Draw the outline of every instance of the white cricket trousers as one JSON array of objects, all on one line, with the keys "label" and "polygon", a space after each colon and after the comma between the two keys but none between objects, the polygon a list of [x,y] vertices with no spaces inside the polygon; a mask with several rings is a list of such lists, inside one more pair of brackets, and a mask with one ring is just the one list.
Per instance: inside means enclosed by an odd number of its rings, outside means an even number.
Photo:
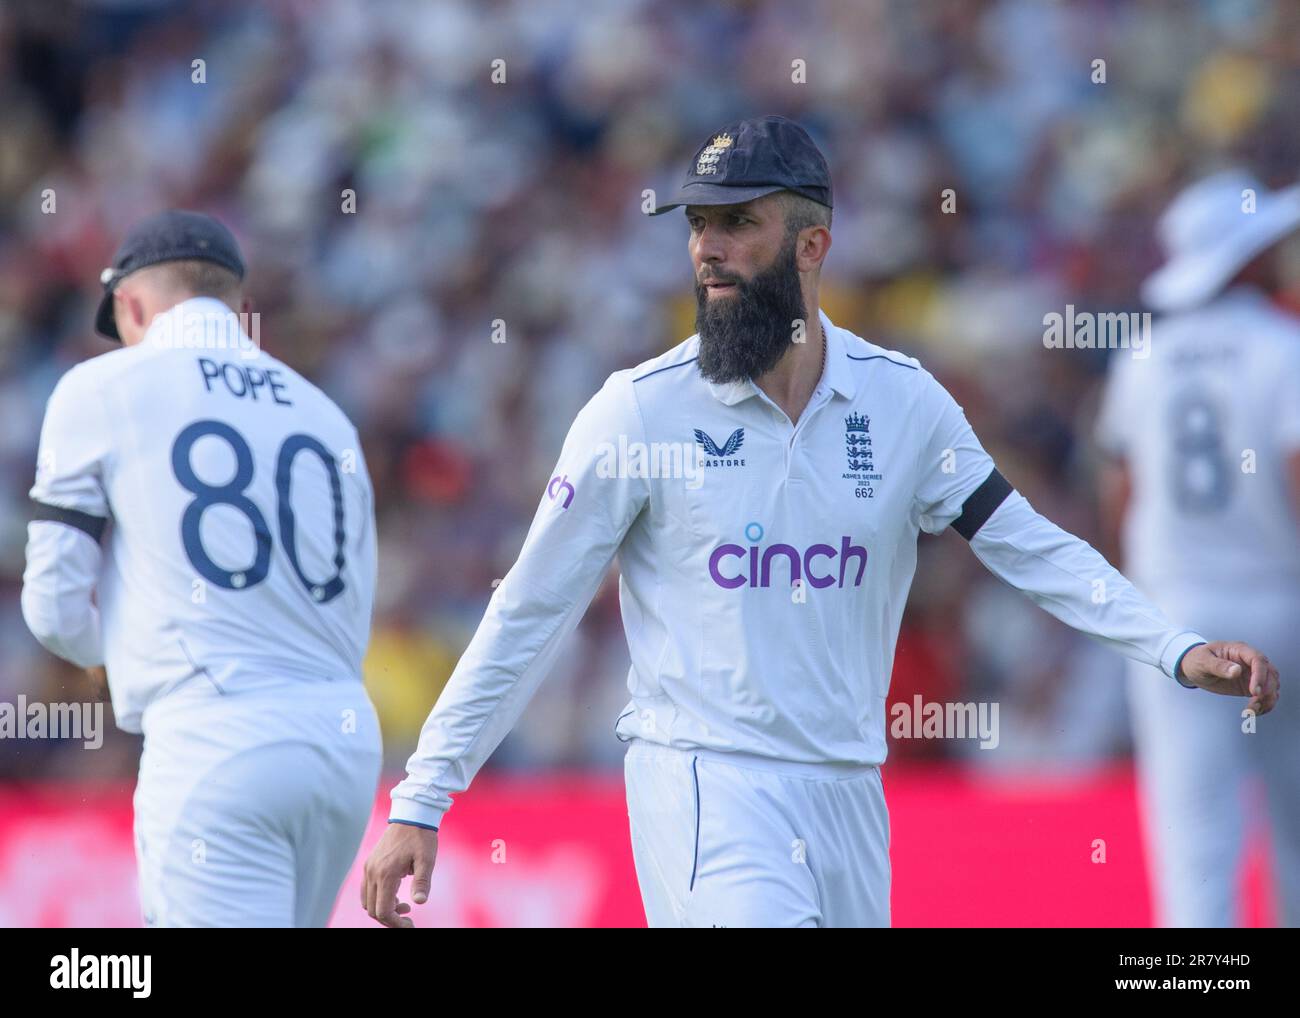
[{"label": "white cricket trousers", "polygon": [[1262,650],[1280,671],[1282,695],[1275,710],[1255,720],[1255,734],[1242,732],[1245,699],[1186,689],[1153,667],[1129,662],[1129,691],[1150,878],[1156,900],[1156,923],[1172,927],[1227,927],[1237,923],[1243,852],[1247,834],[1262,821],[1270,840],[1278,922],[1285,926],[1300,926],[1300,598],[1263,588],[1232,599],[1173,594],[1155,600],[1170,617],[1210,638],[1240,639]]},{"label": "white cricket trousers", "polygon": [[373,807],[382,760],[379,726],[372,704],[360,682],[270,682],[220,695],[207,679],[198,677],[147,707],[143,722],[145,739],[134,803],[139,887],[145,925],[157,927],[322,927],[327,923],[341,885],[357,853]]},{"label": "white cricket trousers", "polygon": [[649,927],[887,927],[890,923],[889,825],[879,767],[841,768],[773,762],[760,757],[703,750],[680,751],[633,738],[625,757],[625,774],[631,837],[638,880]]}]

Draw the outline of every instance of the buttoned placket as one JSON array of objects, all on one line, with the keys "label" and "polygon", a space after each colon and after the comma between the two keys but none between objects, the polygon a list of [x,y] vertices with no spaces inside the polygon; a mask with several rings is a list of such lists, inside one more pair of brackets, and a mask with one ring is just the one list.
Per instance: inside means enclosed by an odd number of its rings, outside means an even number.
[{"label": "buttoned placket", "polygon": [[754,393],[775,412],[778,427],[789,429],[782,444],[784,458],[783,479],[789,480],[792,457],[796,439],[804,428],[807,422],[828,399],[830,394],[829,386],[822,380],[817,386],[800,416],[798,422],[791,422],[787,414],[769,397],[757,385],[753,385]]}]

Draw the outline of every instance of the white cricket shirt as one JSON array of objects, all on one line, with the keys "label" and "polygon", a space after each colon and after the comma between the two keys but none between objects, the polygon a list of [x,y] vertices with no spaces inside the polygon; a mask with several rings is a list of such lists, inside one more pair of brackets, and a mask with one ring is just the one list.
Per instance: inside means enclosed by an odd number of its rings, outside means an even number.
[{"label": "white cricket shirt", "polygon": [[[555,666],[562,641],[578,623],[616,553],[619,557],[621,610],[632,662],[627,681],[631,700],[615,725],[619,739],[742,754],[811,769],[882,763],[886,757],[885,706],[899,626],[915,566],[917,534],[956,525],[988,567],[1064,621],[1172,675],[1176,660],[1201,637],[1175,628],[1090,547],[1042,518],[1002,480],[952,397],[916,360],[868,343],[820,315],[828,346],[824,374],[796,424],[751,381],[716,386],[697,370],[698,336],[633,369],[615,372],[576,417],[515,564],[493,594],[484,618],[428,719],[404,780],[393,791],[390,819],[434,826],[513,725],[541,680]],[[703,462],[689,478],[681,454],[685,448]]]},{"label": "white cricket shirt", "polygon": [[[357,432],[327,395],[280,361],[250,346],[235,315],[216,299],[196,298],[157,318],[142,343],[97,356],[68,370],[49,399],[40,440],[22,603],[29,626],[46,647],[82,666],[105,663],[117,723],[138,732],[145,706],[186,681],[209,681],[222,690],[285,682],[359,681],[369,635],[376,563],[373,498]],[[184,345],[213,341],[225,333],[233,341],[226,350]],[[206,334],[167,327],[198,320],[209,323]]]},{"label": "white cricket shirt", "polygon": [[1263,293],[1238,286],[1200,309],[1157,319],[1146,358],[1115,355],[1097,423],[1097,439],[1105,450],[1129,462],[1133,495],[1122,531],[1126,568],[1135,581],[1155,598],[1203,585],[1207,575],[1226,598],[1241,590],[1300,589],[1300,538],[1287,490],[1286,457],[1300,447],[1300,322],[1272,306]]}]

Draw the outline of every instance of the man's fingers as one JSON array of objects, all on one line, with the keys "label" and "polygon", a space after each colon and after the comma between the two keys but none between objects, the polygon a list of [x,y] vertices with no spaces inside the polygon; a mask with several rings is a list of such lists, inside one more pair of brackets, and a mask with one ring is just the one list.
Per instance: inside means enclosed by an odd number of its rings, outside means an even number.
[{"label": "man's fingers", "polygon": [[1252,695],[1259,696],[1266,694],[1271,690],[1272,682],[1272,676],[1276,671],[1269,660],[1264,655],[1258,654],[1251,663],[1250,691]]},{"label": "man's fingers", "polygon": [[414,904],[422,904],[428,900],[431,877],[437,850],[436,832],[428,834],[411,826],[393,824],[385,832],[367,860],[363,869],[362,907],[373,920],[391,928],[409,928],[415,925],[409,917],[413,905],[398,900],[402,882],[408,876],[412,876],[411,890]]},{"label": "man's fingers", "polygon": [[[1235,680],[1246,677],[1242,692],[1253,696],[1267,691],[1270,673],[1277,672],[1265,654],[1248,644],[1241,642],[1226,642],[1212,645],[1213,654],[1218,658],[1216,673],[1222,677]],[[1232,668],[1235,663],[1238,667]]]},{"label": "man's fingers", "polygon": [[383,925],[390,928],[400,928],[413,926],[412,921],[397,912],[398,904],[395,897],[389,900],[388,909],[381,909],[375,919]]},{"label": "man's fingers", "polygon": [[1248,683],[1248,692],[1252,699],[1252,704],[1258,714],[1267,713],[1275,703],[1278,681],[1276,669],[1264,654],[1255,652],[1243,655],[1249,661],[1250,671]]},{"label": "man's fingers", "polygon": [[386,926],[399,926],[399,917],[396,912],[398,890],[404,874],[395,867],[389,866],[379,874],[379,878],[375,882],[373,899],[368,910],[372,918]]},{"label": "man's fingers", "polygon": [[1260,702],[1260,708],[1259,713],[1266,713],[1275,707],[1280,696],[1280,676],[1276,668],[1270,664],[1268,664],[1260,681],[1260,689],[1257,697]]},{"label": "man's fingers", "polygon": [[1280,695],[1280,673],[1263,654],[1255,654],[1251,659],[1251,672],[1248,684],[1248,692],[1251,698],[1247,708],[1257,715],[1267,713],[1275,707]]},{"label": "man's fingers", "polygon": [[1213,663],[1212,668],[1215,675],[1222,678],[1233,679],[1239,678],[1242,674],[1242,666],[1237,661],[1222,657],[1218,657]]},{"label": "man's fingers", "polygon": [[372,918],[377,919],[380,907],[382,878],[380,871],[376,868],[371,874],[366,883],[366,894],[364,904],[365,910]]},{"label": "man's fingers", "polygon": [[361,889],[361,905],[364,911],[370,914],[370,904],[373,886],[375,878],[371,862],[368,858],[363,871],[363,877]]},{"label": "man's fingers", "polygon": [[428,898],[434,861],[432,857],[422,855],[416,858],[414,865],[414,876],[411,884],[412,900],[417,904],[425,904]]},{"label": "man's fingers", "polygon": [[414,924],[410,918],[406,918],[406,914],[410,911],[411,905],[396,900],[396,890],[391,897],[386,899],[380,898],[381,905],[384,901],[388,901],[388,910],[381,908],[374,918],[383,925],[390,928],[413,928]]},{"label": "man's fingers", "polygon": [[362,893],[362,905],[365,910],[372,918],[376,918],[376,912],[379,907],[380,899],[380,888],[383,881],[383,864],[376,862],[373,856],[366,862]]},{"label": "man's fingers", "polygon": [[[412,920],[396,910],[381,918],[380,921],[384,926],[391,928],[414,928],[414,924]],[[396,907],[400,909],[400,905]]]}]

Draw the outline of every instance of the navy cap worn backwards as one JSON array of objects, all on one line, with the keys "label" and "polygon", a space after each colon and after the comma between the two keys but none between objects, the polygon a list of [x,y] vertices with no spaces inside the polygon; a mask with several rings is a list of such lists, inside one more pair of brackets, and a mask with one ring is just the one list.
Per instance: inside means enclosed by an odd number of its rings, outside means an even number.
[{"label": "navy cap worn backwards", "polygon": [[186,210],[168,210],[140,222],[130,232],[115,255],[112,265],[101,273],[101,282],[105,289],[96,313],[95,326],[97,333],[116,340],[121,339],[115,323],[113,292],[122,278],[142,268],[167,261],[188,260],[206,260],[226,268],[242,280],[245,273],[245,265],[235,238],[225,226],[210,216]]},{"label": "navy cap worn backwards", "polygon": [[680,206],[737,204],[779,191],[787,190],[800,194],[828,207],[832,206],[830,175],[826,161],[806,131],[793,121],[781,116],[767,116],[738,121],[715,133],[696,153],[685,181],[670,201],[657,207],[652,214],[658,215]]}]

